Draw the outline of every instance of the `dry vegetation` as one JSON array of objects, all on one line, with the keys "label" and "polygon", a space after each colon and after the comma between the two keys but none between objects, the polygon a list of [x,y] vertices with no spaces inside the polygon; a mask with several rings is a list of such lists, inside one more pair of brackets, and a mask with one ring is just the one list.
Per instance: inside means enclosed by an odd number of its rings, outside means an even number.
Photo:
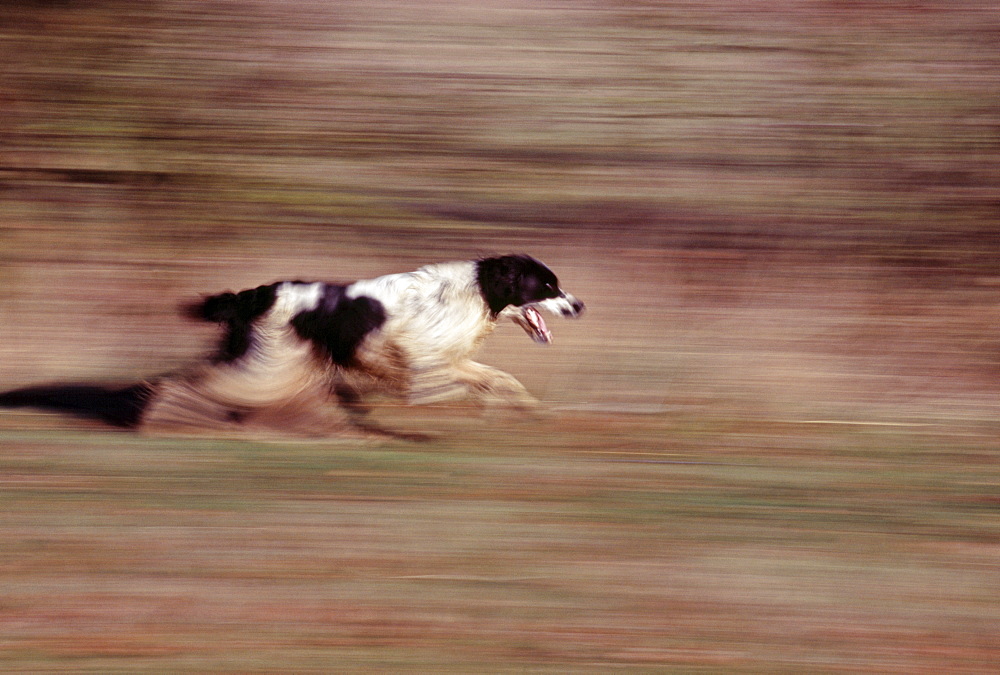
[{"label": "dry vegetation", "polygon": [[1000,658],[998,483],[1000,124],[1000,16],[988,2],[610,2],[304,2],[195,0],[7,2],[0,30],[0,385],[4,388],[55,380],[128,381],[179,367],[209,350],[213,331],[178,318],[175,306],[199,293],[293,277],[346,280],[491,252],[528,251],[549,262],[590,311],[579,323],[552,323],[557,344],[542,350],[508,326],[488,343],[484,359],[508,369],[556,410],[541,420],[497,419],[462,407],[379,411],[392,424],[437,434],[423,445],[146,439],[33,412],[0,415],[0,670],[61,672],[448,671],[991,672]]}]

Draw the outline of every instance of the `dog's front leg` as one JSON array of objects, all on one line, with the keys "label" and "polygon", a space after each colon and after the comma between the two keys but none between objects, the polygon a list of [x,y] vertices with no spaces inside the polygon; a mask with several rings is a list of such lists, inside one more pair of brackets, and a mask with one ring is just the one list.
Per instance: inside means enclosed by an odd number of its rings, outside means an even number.
[{"label": "dog's front leg", "polygon": [[423,405],[463,399],[468,395],[468,386],[459,379],[457,371],[452,365],[438,362],[414,362],[411,370],[407,397],[410,404]]},{"label": "dog's front leg", "polygon": [[456,366],[455,368],[459,381],[465,385],[469,395],[487,405],[500,405],[513,407],[520,410],[533,410],[540,404],[515,377],[501,370],[473,361],[467,361]]}]

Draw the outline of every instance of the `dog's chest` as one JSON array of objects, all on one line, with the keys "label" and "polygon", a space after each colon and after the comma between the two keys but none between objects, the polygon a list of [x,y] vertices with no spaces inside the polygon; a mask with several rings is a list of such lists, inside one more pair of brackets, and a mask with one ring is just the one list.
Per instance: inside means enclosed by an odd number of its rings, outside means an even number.
[{"label": "dog's chest", "polygon": [[423,349],[429,352],[448,353],[463,356],[475,350],[490,331],[492,324],[484,311],[469,299],[458,297],[443,302],[435,298],[422,298],[403,311],[404,334],[410,339],[420,343]]},{"label": "dog's chest", "polygon": [[414,360],[457,360],[469,356],[489,333],[493,325],[487,306],[475,284],[472,265],[468,263],[446,263],[426,267],[411,273],[387,276],[368,281],[356,282],[348,291],[352,297],[363,295],[377,299],[386,310],[387,320],[380,330],[381,338],[399,346]]}]

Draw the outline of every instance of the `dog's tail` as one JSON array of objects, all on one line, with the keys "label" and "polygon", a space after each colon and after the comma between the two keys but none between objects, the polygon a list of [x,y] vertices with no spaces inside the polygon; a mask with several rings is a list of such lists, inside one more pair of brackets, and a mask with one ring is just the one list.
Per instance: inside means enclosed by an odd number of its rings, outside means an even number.
[{"label": "dog's tail", "polygon": [[195,302],[182,305],[182,313],[192,319],[222,324],[225,331],[218,353],[214,358],[215,361],[232,361],[240,357],[249,349],[251,342],[251,324],[256,318],[269,310],[276,301],[279,284],[275,283],[235,293],[227,292],[202,298]]},{"label": "dog's tail", "polygon": [[141,383],[122,388],[111,388],[92,385],[52,385],[24,388],[0,394],[0,407],[16,408],[30,407],[69,412],[78,416],[102,421],[115,426],[130,428],[138,425],[153,391],[153,384]]},{"label": "dog's tail", "polygon": [[182,313],[191,318],[204,321],[221,323],[248,322],[267,311],[276,301],[278,284],[271,284],[242,291],[238,293],[227,292],[205,297],[197,301],[182,306]]},{"label": "dog's tail", "polygon": [[227,292],[221,294],[205,297],[193,302],[186,303],[181,306],[182,314],[192,319],[211,322],[225,323],[236,320],[239,315],[239,300],[235,293]]}]

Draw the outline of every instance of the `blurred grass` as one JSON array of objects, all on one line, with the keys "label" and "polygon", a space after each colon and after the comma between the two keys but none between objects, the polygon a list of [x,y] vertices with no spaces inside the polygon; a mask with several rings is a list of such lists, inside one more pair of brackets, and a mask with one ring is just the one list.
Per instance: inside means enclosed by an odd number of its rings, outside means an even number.
[{"label": "blurred grass", "polygon": [[566,287],[589,305],[581,322],[552,322],[557,344],[536,350],[515,327],[502,326],[484,348],[484,360],[510,371],[558,411],[543,422],[486,421],[462,409],[379,412],[388,421],[441,435],[426,445],[312,444],[150,439],[98,431],[62,418],[18,413],[1,417],[0,669],[7,671],[388,671],[991,672],[996,661],[998,319],[999,15],[992,3],[650,2],[302,2],[194,0],[6,2],[0,29],[0,383],[4,388],[52,380],[132,380],[183,366],[209,350],[215,332],[177,318],[176,305],[197,295],[288,278],[348,280],[493,252],[529,251],[551,264]]},{"label": "blurred grass", "polygon": [[995,480],[994,424],[970,429],[962,442],[948,436],[948,456],[935,451],[937,428],[881,427],[864,434],[838,427],[762,421],[708,427],[683,416],[565,415],[558,423],[470,424],[465,412],[438,409],[408,422],[451,431],[430,444],[359,448],[347,443],[267,443],[146,439],[124,434],[3,430],[2,497],[3,670],[94,671],[324,672],[381,669],[423,672],[600,671],[608,669],[745,672],[988,672],[997,656],[996,500],[982,491]]}]

